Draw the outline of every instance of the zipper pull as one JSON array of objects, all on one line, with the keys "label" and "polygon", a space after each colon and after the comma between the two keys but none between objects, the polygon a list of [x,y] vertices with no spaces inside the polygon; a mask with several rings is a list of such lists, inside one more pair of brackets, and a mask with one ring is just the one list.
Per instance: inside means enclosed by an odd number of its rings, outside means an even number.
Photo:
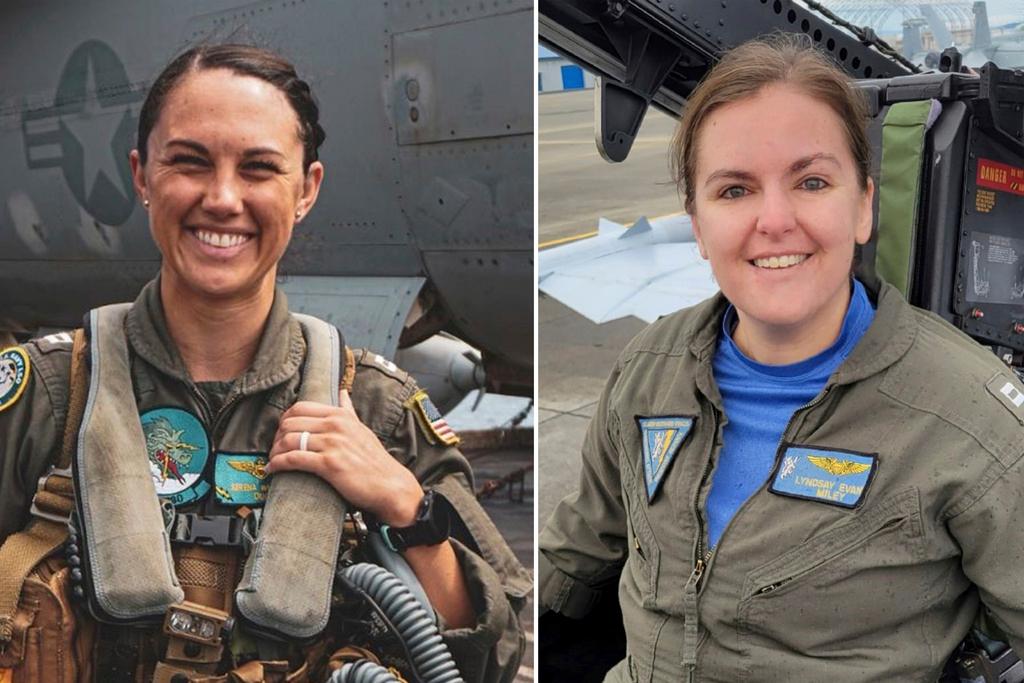
[{"label": "zipper pull", "polygon": [[637,552],[642,559],[646,561],[646,557],[639,543],[638,539],[634,534],[634,542],[635,548]]},{"label": "zipper pull", "polygon": [[773,592],[790,581],[788,578],[760,588],[757,592],[758,595],[762,595],[767,594]]}]

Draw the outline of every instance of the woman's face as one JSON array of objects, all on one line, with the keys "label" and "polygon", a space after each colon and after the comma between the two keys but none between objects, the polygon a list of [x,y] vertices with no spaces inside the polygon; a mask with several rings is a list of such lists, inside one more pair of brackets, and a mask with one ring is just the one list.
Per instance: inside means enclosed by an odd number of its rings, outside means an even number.
[{"label": "woman's face", "polygon": [[870,238],[872,219],[870,181],[866,192],[859,186],[855,163],[840,120],[829,106],[787,85],[772,85],[746,99],[723,106],[708,115],[698,133],[693,224],[702,255],[709,260],[722,291],[739,312],[740,324],[777,337],[806,339],[820,330],[825,346],[835,337],[849,301],[849,278],[855,242],[863,244]]},{"label": "woman's face", "polygon": [[315,201],[324,170],[316,161],[304,175],[302,166],[303,152],[297,116],[282,92],[263,80],[222,69],[211,69],[187,74],[168,95],[149,138],[147,163],[142,167],[137,150],[130,155],[136,191],[149,203],[151,233],[163,256],[162,275],[175,288],[220,298],[255,296],[273,289],[276,265],[286,249],[297,215],[305,216]]}]

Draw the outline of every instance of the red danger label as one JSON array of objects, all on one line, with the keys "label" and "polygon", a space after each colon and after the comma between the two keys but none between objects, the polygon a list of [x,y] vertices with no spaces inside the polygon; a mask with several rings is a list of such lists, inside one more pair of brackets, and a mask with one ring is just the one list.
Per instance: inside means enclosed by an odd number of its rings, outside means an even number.
[{"label": "red danger label", "polygon": [[1012,166],[988,159],[980,158],[978,162],[976,184],[980,187],[1009,192],[1019,195],[1024,196],[1024,169]]}]

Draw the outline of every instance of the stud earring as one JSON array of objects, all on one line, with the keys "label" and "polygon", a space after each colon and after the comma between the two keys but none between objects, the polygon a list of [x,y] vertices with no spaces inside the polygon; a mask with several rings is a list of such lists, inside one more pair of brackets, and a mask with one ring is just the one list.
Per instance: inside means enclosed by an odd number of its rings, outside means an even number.
[{"label": "stud earring", "polygon": [[144,207],[148,209],[150,205],[150,201],[148,199],[144,199],[143,202]]},{"label": "stud earring", "polygon": [[297,220],[301,219],[302,215],[302,211],[300,210],[296,210],[295,215],[296,220]]}]

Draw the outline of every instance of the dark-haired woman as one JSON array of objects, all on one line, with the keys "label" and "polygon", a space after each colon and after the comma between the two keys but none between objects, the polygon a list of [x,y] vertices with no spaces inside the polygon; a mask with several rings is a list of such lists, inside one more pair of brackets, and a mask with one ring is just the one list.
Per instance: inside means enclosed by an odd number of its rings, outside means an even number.
[{"label": "dark-haired woman", "polygon": [[743,45],[726,54],[689,98],[671,152],[702,256],[708,259],[722,292],[710,300],[657,321],[629,344],[614,367],[585,441],[580,491],[562,501],[541,535],[540,603],[570,616],[582,617],[615,578],[625,626],[628,656],[608,673],[608,681],[936,681],[984,605],[993,624],[1019,652],[1024,645],[1024,582],[1019,549],[1024,547],[1024,450],[1021,382],[998,359],[945,322],[912,307],[890,286],[850,278],[855,247],[871,237],[873,195],[864,102],[843,74],[823,55],[797,39],[782,36]]},{"label": "dark-haired woman", "polygon": [[[180,584],[186,600],[237,617],[234,596],[240,577],[245,592],[259,593],[260,581],[277,571],[286,575],[251,613],[276,615],[275,606],[324,589],[303,583],[325,557],[317,557],[320,529],[302,530],[301,523],[329,503],[323,497],[278,504],[278,518],[296,525],[274,533],[289,568],[283,569],[252,519],[273,496],[270,475],[298,470],[316,475],[353,507],[382,528],[413,571],[440,620],[441,633],[466,680],[505,680],[513,676],[523,649],[515,609],[529,588],[529,578],[468,490],[469,468],[451,441],[427,419],[429,401],[407,375],[373,353],[335,349],[333,362],[345,368],[345,388],[334,387],[320,400],[305,400],[307,387],[323,381],[309,370],[318,341],[288,311],[284,296],[274,288],[277,267],[296,225],[313,209],[325,172],[316,152],[324,137],[309,87],[282,58],[254,47],[227,45],[193,49],[174,60],[154,83],[140,115],[138,145],[130,157],[133,180],[163,259],[158,278],[147,285],[108,340],[90,328],[91,393],[138,417],[145,446],[129,456],[146,461],[148,481],[89,481],[88,469],[98,467],[83,455],[95,417],[111,407],[89,402],[84,412],[75,461],[77,498],[72,570],[85,563],[92,579],[75,583],[92,612],[130,613],[140,596],[105,597],[103,580],[115,586],[140,581],[132,562],[104,569],[106,537],[134,523],[135,510],[97,511],[123,495],[141,517],[159,501],[174,552],[169,591]],[[333,609],[327,624],[238,626],[211,651],[175,639],[172,619],[167,636],[131,625],[100,624],[92,654],[79,652],[77,668],[99,680],[323,680],[327,657],[350,642],[330,628],[336,624]],[[65,335],[31,342],[2,352],[20,371],[0,400],[0,543],[27,525],[37,481],[57,459],[68,420],[71,347]],[[0,594],[0,653],[32,640],[22,610],[11,613]],[[0,670],[13,667],[16,681],[31,681],[30,664],[0,657]],[[246,566],[245,552],[267,552],[266,565]],[[120,347],[128,360],[119,379],[111,361]],[[138,560],[141,567],[151,551],[140,534]],[[64,658],[62,674],[74,677],[75,658]],[[99,433],[95,438],[119,444],[120,434]],[[109,388],[118,380],[131,389],[118,393]],[[123,467],[113,458],[103,467]]]}]

